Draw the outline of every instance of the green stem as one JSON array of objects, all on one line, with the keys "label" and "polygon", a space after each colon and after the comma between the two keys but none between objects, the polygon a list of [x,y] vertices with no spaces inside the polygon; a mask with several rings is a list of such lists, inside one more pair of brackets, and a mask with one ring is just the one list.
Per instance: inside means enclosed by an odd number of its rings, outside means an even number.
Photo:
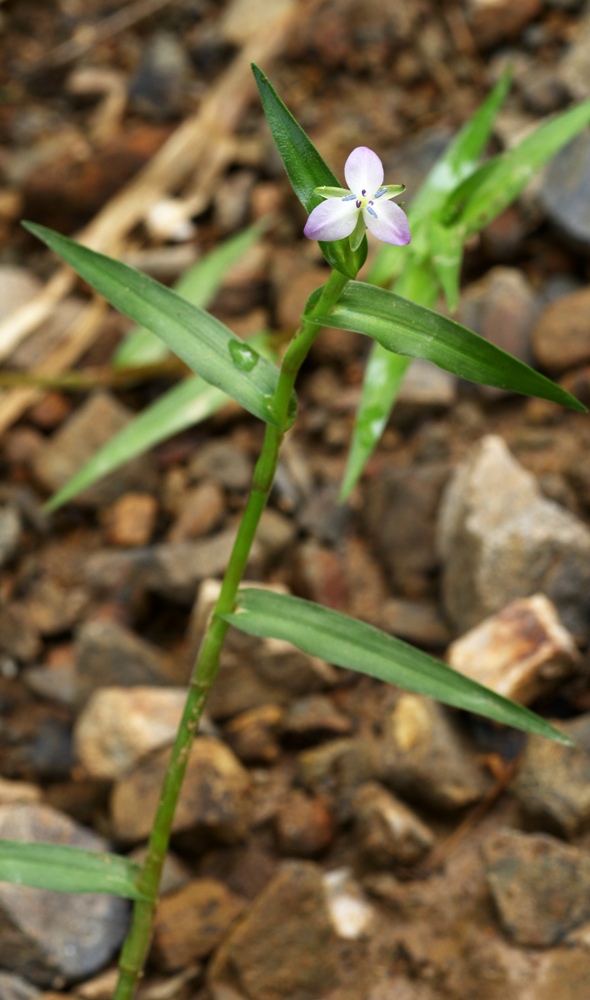
[{"label": "green stem", "polygon": [[195,664],[182,717],[173,747],[149,841],[146,860],[137,884],[145,899],[135,903],[131,926],[121,954],[120,973],[114,1000],[131,1000],[148,955],[162,869],[169,843],[174,815],[193,742],[207,698],[218,672],[220,655],[228,626],[219,616],[231,612],[246,566],[256,531],[274,480],[282,440],[292,421],[291,407],[296,376],[319,330],[315,324],[308,321],[314,314],[323,314],[334,305],[348,280],[339,272],[333,271],[315,304],[304,315],[302,324],[285,352],[271,406],[279,424],[267,424],[262,449],[254,471],[252,487],[244,511],[223,580],[219,596]]}]

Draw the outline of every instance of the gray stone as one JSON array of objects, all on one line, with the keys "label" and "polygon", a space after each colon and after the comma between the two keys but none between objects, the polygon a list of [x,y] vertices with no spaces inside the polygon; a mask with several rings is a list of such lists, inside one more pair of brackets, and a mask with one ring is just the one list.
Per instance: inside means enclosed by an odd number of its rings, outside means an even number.
[{"label": "gray stone", "polygon": [[542,205],[548,217],[555,227],[560,231],[580,250],[586,254],[590,254],[590,133],[586,130],[580,134],[554,157],[546,169],[541,194]]},{"label": "gray stone", "polygon": [[246,1000],[255,996],[257,1000],[322,1000],[339,982],[337,939],[331,922],[323,886],[321,870],[309,862],[287,863],[257,898],[247,915],[217,952],[209,968],[208,983],[213,1000]]},{"label": "gray stone", "polygon": [[[50,491],[55,491],[62,487],[102,445],[106,444],[114,435],[129,423],[134,414],[106,392],[97,392],[81,405],[38,453],[33,464],[35,477]],[[135,489],[150,491],[155,481],[154,462],[148,454],[127,463],[78,495],[73,502],[82,506],[99,507],[112,502],[122,493]]]},{"label": "gray stone", "polygon": [[449,627],[438,604],[433,601],[414,601],[392,598],[384,601],[380,609],[379,626],[389,633],[421,646],[443,648],[447,646],[451,638]]},{"label": "gray stone", "polygon": [[177,115],[182,111],[190,80],[191,67],[184,47],[173,33],[160,31],[154,33],[144,50],[140,64],[129,85],[129,98],[135,109],[146,115],[157,118],[166,118]]},{"label": "gray stone", "polygon": [[590,715],[586,714],[574,720],[558,723],[559,727],[574,741],[575,746],[568,747],[534,736],[528,739],[512,789],[530,821],[553,833],[570,838],[590,827]]},{"label": "gray stone", "polygon": [[125,687],[163,685],[166,679],[165,655],[124,626],[112,621],[95,620],[83,625],[77,634],[76,652],[80,699],[84,700],[98,688],[119,685]]},{"label": "gray stone", "polygon": [[[152,592],[179,603],[190,603],[194,598],[199,583],[205,578],[223,574],[237,533],[232,528],[198,542],[178,542],[153,546],[131,551],[107,550],[89,557],[86,566],[86,579],[91,587],[101,592],[132,591],[139,593]],[[251,554],[251,565],[259,561],[259,548],[254,544]]]},{"label": "gray stone", "polygon": [[[67,895],[0,882],[0,962],[5,969],[14,969],[39,986],[58,986],[89,976],[103,967],[120,944],[127,928],[128,906],[127,901],[108,895],[97,894]],[[103,839],[73,822],[70,818],[44,805],[15,805],[0,807],[0,836],[11,839],[55,843],[100,851],[108,849]]]},{"label": "gray stone", "polygon": [[543,593],[553,602],[563,625],[576,636],[588,634],[590,618],[590,530],[577,518],[553,502],[542,498],[532,475],[523,469],[511,455],[501,438],[489,435],[481,440],[457,470],[446,490],[439,510],[438,529],[439,549],[443,563],[442,588],[445,610],[459,631],[464,632],[492,613],[498,612],[513,600],[538,592]]},{"label": "gray stone", "polygon": [[[446,410],[455,402],[457,391],[457,381],[455,377],[431,363],[422,359],[416,359],[410,365],[404,378],[396,400],[397,421],[400,417],[403,423],[409,416],[414,417],[428,411]],[[398,407],[401,407],[401,414],[398,413]]]},{"label": "gray stone", "polygon": [[356,836],[363,859],[372,867],[389,867],[393,865],[412,865],[419,861],[430,849],[434,843],[434,835],[415,813],[378,783],[372,782],[362,785],[355,793],[352,804],[355,820]]},{"label": "gray stone", "polygon": [[369,537],[373,540],[382,559],[390,572],[394,588],[405,596],[415,598],[427,596],[432,586],[432,578],[437,567],[434,532],[435,517],[442,491],[450,471],[446,463],[430,463],[425,465],[396,468],[389,465],[368,484],[362,515]]},{"label": "gray stone", "polygon": [[185,688],[170,688],[135,686],[130,688],[116,687],[100,687],[90,698],[76,722],[74,740],[76,756],[90,777],[108,780],[119,779],[150,752],[172,744],[180,721],[187,693]]},{"label": "gray stone", "polygon": [[556,686],[560,680],[572,673],[579,661],[579,655],[572,636],[561,626],[553,605],[544,595],[539,594],[513,602],[501,611],[486,619],[451,645],[447,652],[447,661],[454,669],[506,697],[527,705]]},{"label": "gray stone", "polygon": [[478,801],[488,790],[489,784],[475,762],[473,750],[452,724],[446,709],[430,699],[415,694],[405,694],[398,700],[387,725],[380,745],[381,759],[381,780],[403,796],[431,807],[444,810],[455,810]]},{"label": "gray stone", "polygon": [[34,1000],[42,995],[38,989],[19,976],[6,973],[0,972],[0,995],[3,1000]]},{"label": "gray stone", "polygon": [[[196,739],[190,755],[182,791],[174,819],[173,833],[187,833],[184,843],[192,850],[217,842],[228,844],[239,842],[248,832],[251,815],[251,785],[248,773],[239,762],[230,749],[217,739],[201,736]],[[136,842],[147,837],[150,831],[170,754],[168,750],[156,751],[115,784],[111,800],[111,811],[114,834],[119,840]]]},{"label": "gray stone", "polygon": [[250,486],[252,474],[252,462],[246,455],[230,442],[219,440],[214,440],[207,443],[198,449],[189,464],[188,470],[190,479],[196,481],[211,479],[227,489],[241,491],[247,490]]},{"label": "gray stone", "polygon": [[557,944],[574,928],[590,918],[590,858],[583,852],[548,835],[536,834],[527,835],[514,830],[505,829],[493,834],[484,842],[483,853],[487,881],[504,930],[512,941],[524,947],[546,947]]}]

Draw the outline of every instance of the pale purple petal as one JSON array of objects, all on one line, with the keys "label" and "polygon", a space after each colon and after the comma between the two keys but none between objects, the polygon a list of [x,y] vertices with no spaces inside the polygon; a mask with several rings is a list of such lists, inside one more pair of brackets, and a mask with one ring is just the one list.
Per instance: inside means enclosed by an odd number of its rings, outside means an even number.
[{"label": "pale purple petal", "polygon": [[354,149],[347,159],[344,170],[346,181],[351,191],[360,196],[366,194],[370,198],[382,186],[384,177],[383,165],[377,154],[367,147],[362,146]]},{"label": "pale purple petal", "polygon": [[339,198],[331,198],[317,206],[311,213],[304,229],[304,234],[308,239],[330,241],[345,238],[353,232],[357,221],[358,211],[355,200],[343,200]]},{"label": "pale purple petal", "polygon": [[[407,217],[401,208],[395,202],[379,200],[372,206],[368,206],[363,212],[363,217],[366,225],[370,232],[383,242],[395,245],[405,245],[409,243],[411,238]],[[371,214],[368,208],[372,207],[376,215]]]}]

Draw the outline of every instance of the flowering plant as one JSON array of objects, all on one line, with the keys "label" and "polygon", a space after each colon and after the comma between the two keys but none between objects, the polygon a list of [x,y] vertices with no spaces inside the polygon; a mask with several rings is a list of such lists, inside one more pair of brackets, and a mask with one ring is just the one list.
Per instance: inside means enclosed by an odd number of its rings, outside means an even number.
[{"label": "flowering plant", "polygon": [[[295,380],[312,344],[324,326],[356,331],[374,341],[343,491],[351,490],[385,424],[409,360],[417,356],[468,379],[552,400],[577,410],[585,409],[573,396],[537,372],[431,308],[440,290],[455,303],[464,242],[515,198],[533,172],[590,121],[590,101],[583,102],[539,129],[516,149],[479,165],[479,159],[508,86],[506,75],[447,150],[412,203],[408,216],[391,200],[404,190],[402,185],[383,186],[383,167],[377,155],[362,145],[353,150],[344,165],[349,190],[342,189],[314,146],[259,69],[253,68],[267,121],[295,192],[309,215],[304,235],[317,241],[331,269],[325,284],[310,296],[297,329],[279,365],[239,337],[200,306],[128,267],[36,224],[26,226],[126,315],[158,337],[196,373],[182,400],[194,422],[195,404],[205,390],[214,394],[215,407],[229,396],[265,424],[264,439],[249,495],[216,603],[198,653],[143,866],[116,855],[97,855],[55,845],[0,843],[0,878],[68,892],[104,891],[134,900],[132,925],[123,950],[115,1000],[130,1000],[146,960],[163,863],[192,742],[209,692],[217,676],[224,639],[230,624],[249,634],[287,640],[310,654],[513,726],[566,743],[568,739],[545,720],[456,673],[441,662],[360,621],[300,598],[241,585],[260,518],[273,484],[283,438],[296,418]],[[95,478],[159,437],[151,430],[114,440],[89,473],[52,501],[55,507]],[[364,281],[356,280],[368,254],[364,228],[385,243]],[[158,432],[181,429],[183,419],[159,420]]]}]

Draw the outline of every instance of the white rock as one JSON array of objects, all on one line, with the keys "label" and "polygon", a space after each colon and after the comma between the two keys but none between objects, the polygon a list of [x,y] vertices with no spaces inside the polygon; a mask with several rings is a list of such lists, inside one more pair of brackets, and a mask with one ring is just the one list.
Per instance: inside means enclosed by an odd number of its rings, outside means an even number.
[{"label": "white rock", "polygon": [[187,691],[183,688],[140,687],[129,688],[107,687],[98,689],[89,700],[77,722],[74,735],[76,754],[88,774],[95,778],[116,780],[124,775],[143,757],[155,750],[172,743],[180,720]]}]

